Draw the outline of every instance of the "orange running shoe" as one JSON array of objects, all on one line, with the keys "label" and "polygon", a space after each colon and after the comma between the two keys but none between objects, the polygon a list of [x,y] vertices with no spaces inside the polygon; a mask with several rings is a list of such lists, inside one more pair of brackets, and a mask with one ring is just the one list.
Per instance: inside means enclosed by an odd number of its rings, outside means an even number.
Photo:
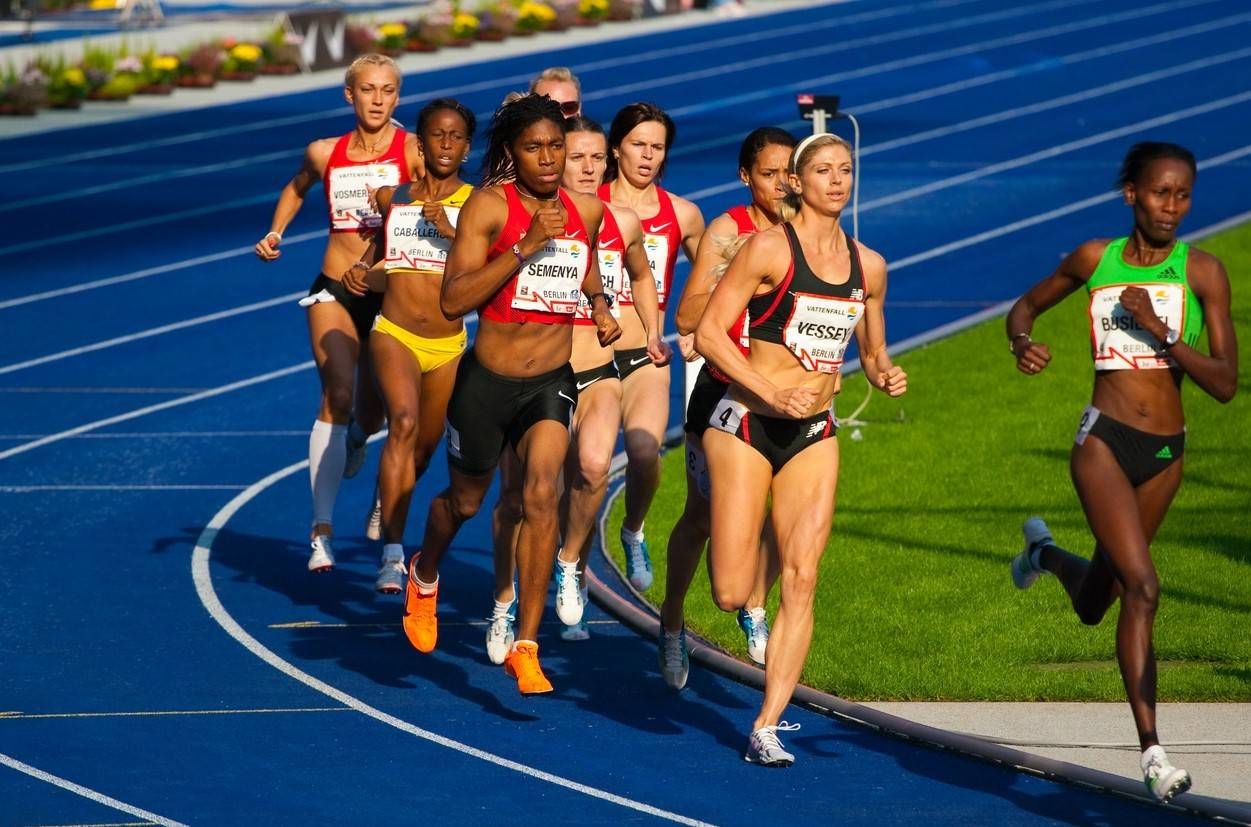
[{"label": "orange running shoe", "polygon": [[422,595],[419,590],[416,568],[420,557],[420,552],[412,556],[409,566],[409,573],[405,595],[404,614],[402,623],[404,631],[411,645],[420,652],[427,653],[434,651],[437,640],[437,583],[433,594]]},{"label": "orange running shoe", "polygon": [[517,679],[519,691],[524,695],[549,693],[553,691],[553,687],[544,674],[538,659],[538,647],[536,643],[528,641],[518,641],[507,655],[504,662],[505,670],[508,675]]}]

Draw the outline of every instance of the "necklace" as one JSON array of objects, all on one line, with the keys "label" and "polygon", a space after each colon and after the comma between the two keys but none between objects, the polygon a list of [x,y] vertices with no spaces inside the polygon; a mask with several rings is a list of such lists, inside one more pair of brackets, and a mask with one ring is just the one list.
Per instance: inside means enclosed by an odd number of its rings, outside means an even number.
[{"label": "necklace", "polygon": [[381,134],[375,142],[371,143],[367,143],[361,133],[358,130],[355,134],[356,141],[363,150],[370,153],[376,154],[381,146],[385,143]]},{"label": "necklace", "polygon": [[543,197],[533,194],[521,185],[519,181],[514,183],[519,193],[536,201],[547,203],[551,203],[556,202],[559,198],[559,188],[549,197]]}]

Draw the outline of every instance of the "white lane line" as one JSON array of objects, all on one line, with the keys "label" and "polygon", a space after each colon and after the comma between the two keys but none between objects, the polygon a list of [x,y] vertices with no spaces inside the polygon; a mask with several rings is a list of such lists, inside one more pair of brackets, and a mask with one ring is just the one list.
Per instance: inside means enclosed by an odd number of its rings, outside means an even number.
[{"label": "white lane line", "polygon": [[[114,285],[162,274],[199,266],[205,264],[254,253],[253,246],[246,246],[191,258],[172,263],[130,272],[116,276],[108,277],[0,301],[0,310],[6,309],[35,302]],[[292,245],[327,236],[329,230],[321,229],[284,238],[282,244],[284,249]]]},{"label": "white lane line", "polygon": [[885,206],[915,199],[919,197],[1003,172],[1015,169],[1102,143],[1196,116],[1231,107],[1251,101],[1251,90],[1243,92],[1093,135],[1077,140],[1056,145],[1043,150],[979,168],[972,171],[901,191],[862,203],[859,209],[862,213]]},{"label": "white lane line", "polygon": [[[79,434],[70,439],[142,439],[235,438],[258,437],[263,438],[286,437],[308,437],[309,433],[307,429],[302,430],[236,431],[158,431],[94,433]],[[46,433],[18,433],[4,434],[0,433],[0,439],[6,440],[37,439],[50,435]]]},{"label": "white lane line", "polygon": [[5,459],[94,430],[154,413],[189,404],[247,387],[314,368],[315,364],[313,360],[308,361],[234,382],[214,388],[91,422],[0,451],[0,461]]},{"label": "white lane line", "polygon": [[140,491],[147,492],[170,491],[237,491],[245,489],[246,485],[236,484],[137,484],[133,485],[121,484],[101,485],[79,484],[47,485],[0,485],[0,493],[84,492],[119,492]]},{"label": "white lane line", "polygon": [[56,786],[103,805],[133,816],[137,816],[164,827],[187,827],[189,826],[123,802],[106,795],[29,765],[0,752],[0,763],[39,780]]},{"label": "white lane line", "polygon": [[227,611],[216,594],[209,565],[214,542],[219,532],[240,509],[271,486],[287,477],[306,469],[309,461],[305,460],[290,465],[267,476],[236,496],[212,517],[199,537],[191,560],[191,571],[197,594],[205,609],[224,631],[255,656],[287,676],[336,701],[378,721],[419,738],[505,769],[638,812],[686,825],[704,825],[700,821],[528,766],[414,725],[382,711],[305,672],[277,655],[249,634]]},{"label": "white lane line", "polygon": [[[644,51],[629,48],[629,42],[649,39],[649,34],[636,35],[622,42],[598,45],[604,50],[611,48],[622,52],[623,56],[576,64],[570,68],[579,75],[624,66],[635,68],[666,57],[718,50],[731,54],[730,48],[745,43],[752,43],[822,29],[901,16],[924,10],[958,7],[981,0],[939,0],[937,1],[870,11],[847,16],[833,15],[826,20],[758,30],[749,34],[728,36],[684,45]],[[315,112],[256,121],[249,124],[205,130],[28,161],[0,165],[0,174],[25,171],[171,146],[277,128],[326,119],[340,119],[348,116],[349,110],[345,104],[334,108]],[[475,92],[510,88],[527,83],[533,78],[533,71],[403,96],[399,105],[407,105],[440,97],[453,97]],[[434,76],[434,71],[417,73],[426,76]],[[823,4],[841,8],[842,3]]]},{"label": "white lane line", "polygon": [[125,335],[7,365],[0,366],[0,375],[5,375],[52,362],[129,343],[175,331],[181,330],[288,303],[292,304],[306,295],[308,291],[300,291],[265,300]]},{"label": "white lane line", "polygon": [[[888,263],[890,270],[895,271],[959,250],[1033,226],[1100,204],[1120,199],[1123,194],[1118,190],[1112,190],[1077,201],[946,244]],[[1251,143],[1218,156],[1199,162],[1197,166],[1200,171],[1232,162],[1251,155]]]},{"label": "white lane line", "polygon": [[[70,194],[76,199],[120,189],[132,188],[150,183],[165,183],[176,179],[204,175],[287,158],[297,158],[303,155],[303,149],[288,149],[280,151],[233,159],[228,161],[196,166],[165,168],[160,172],[124,179],[120,179],[101,184],[74,189]],[[9,211],[32,206],[49,206],[49,198],[47,194],[0,204],[0,212]]]},{"label": "white lane line", "polygon": [[345,712],[352,710],[345,706],[330,707],[280,708],[211,709],[207,710],[175,710],[51,713],[25,713],[18,711],[0,711],[0,721],[11,720],[70,719],[144,717],[167,717],[262,714]]},{"label": "white lane line", "polygon": [[[350,629],[361,628],[384,629],[397,629],[402,628],[402,623],[398,621],[386,623],[325,623],[318,621],[296,621],[292,622],[269,624],[267,628],[276,629],[294,629],[298,630],[313,629]],[[448,627],[478,627],[485,628],[491,624],[492,620],[462,621],[446,621],[440,618],[438,623],[439,628]],[[587,620],[587,625],[620,625],[619,621],[613,620]],[[540,626],[551,627],[563,624],[558,619],[541,621]],[[1,718],[5,713],[0,713]]]},{"label": "white lane line", "polygon": [[[854,112],[863,114],[957,92],[1038,71],[1057,65],[1068,65],[1172,41],[1180,38],[1208,32],[1251,20],[1251,14],[1240,14],[1171,31],[1044,61],[1037,61],[1026,66],[984,75],[857,106]],[[250,246],[230,250],[58,289],[0,301],[0,310],[33,302],[126,282],[252,253]],[[732,135],[708,141],[680,146],[672,152],[674,156],[697,154],[712,148],[739,143],[741,139]],[[736,180],[700,190],[685,197],[695,200],[734,190],[741,184]],[[284,246],[326,237],[327,231],[319,230],[284,238]],[[807,124],[803,120],[785,123],[784,128],[798,128]],[[862,155],[880,150],[876,144],[862,149]],[[913,135],[902,138],[913,143],[922,140]]]},{"label": "white lane line", "polygon": [[[965,45],[917,54],[886,62],[804,79],[746,93],[725,97],[668,110],[672,117],[700,114],[771,98],[775,99],[780,95],[822,87],[834,83],[923,65],[951,58],[975,54],[986,50],[1018,45],[1126,21],[1135,21],[1145,16],[1218,2],[1222,0],[1185,0],[1181,2],[1159,3],[1154,5],[995,38]],[[1044,9],[1040,7],[1024,7],[1018,10],[1023,14],[1034,14]]]},{"label": "white lane line", "polygon": [[63,387],[10,386],[0,388],[0,394],[10,393],[17,394],[62,394],[77,395],[86,394],[109,395],[150,395],[190,393],[206,389],[202,387],[112,387],[108,386],[92,387]]}]

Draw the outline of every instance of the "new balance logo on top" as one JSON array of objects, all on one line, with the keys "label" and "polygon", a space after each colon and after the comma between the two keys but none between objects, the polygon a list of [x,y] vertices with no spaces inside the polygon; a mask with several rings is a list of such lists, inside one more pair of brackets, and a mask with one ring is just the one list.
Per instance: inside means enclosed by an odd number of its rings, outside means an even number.
[{"label": "new balance logo on top", "polygon": [[1174,280],[1178,280],[1182,277],[1175,269],[1174,267],[1170,265],[1159,273],[1159,278]]},{"label": "new balance logo on top", "polygon": [[810,425],[805,438],[812,438],[824,432],[827,427],[827,422],[823,421],[815,422]]},{"label": "new balance logo on top", "polygon": [[1161,459],[1172,459],[1173,457],[1170,447],[1166,445],[1155,454],[1155,457]]}]

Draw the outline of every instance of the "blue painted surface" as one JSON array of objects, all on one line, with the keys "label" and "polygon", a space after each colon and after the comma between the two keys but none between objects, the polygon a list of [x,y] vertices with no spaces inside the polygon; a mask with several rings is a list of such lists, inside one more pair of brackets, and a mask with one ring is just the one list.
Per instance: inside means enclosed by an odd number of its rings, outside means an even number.
[{"label": "blue painted surface", "polygon": [[[264,645],[301,670],[399,719],[518,762],[694,819],[743,825],[785,813],[793,823],[1117,823],[1164,816],[1129,803],[882,738],[795,709],[789,718],[805,727],[787,739],[800,761],[786,773],[764,773],[739,759],[758,694],[699,671],[679,697],[662,690],[653,645],[606,621],[588,644],[565,644],[545,625],[541,642],[556,696],[529,700],[484,656],[480,621],[490,608],[488,517],[464,527],[443,571],[440,650],[421,658],[398,635],[399,601],[372,593],[376,552],[360,536],[378,449],[368,467],[343,487],[337,510],[339,569],[324,578],[305,574],[308,478],[299,472],[264,491],[232,519],[213,544],[212,581],[227,611]],[[680,194],[732,183],[739,137],[764,122],[794,123],[793,91],[835,74],[844,78],[807,88],[840,93],[848,110],[865,110],[861,200],[867,202],[1244,91],[1251,79],[1251,57],[888,150],[885,142],[1242,49],[1248,41],[1243,2],[1180,2],[1125,18],[1139,4],[1125,0],[1019,5],[977,0],[959,3],[862,3],[828,6],[407,77],[400,117],[409,122],[424,99],[452,92],[482,115],[543,65],[569,64],[582,76],[589,114],[607,119],[624,103],[646,97],[677,113],[678,143],[664,184]],[[337,89],[0,142],[0,301],[219,253],[236,253],[111,287],[0,309],[0,367],[304,289],[320,265],[321,239],[285,245],[281,263],[263,267],[250,253],[305,143],[351,127]],[[0,542],[12,550],[0,586],[5,709],[29,713],[322,708],[341,705],[274,670],[226,636],[199,603],[189,573],[190,551],[202,528],[234,491],[1,492]],[[0,719],[0,752],[167,818],[194,823],[373,823],[412,813],[450,823],[614,823],[657,819],[439,747],[351,710],[206,716]],[[0,485],[246,485],[307,455],[304,431],[315,416],[316,376],[310,370],[108,427],[97,436],[63,440],[0,461]],[[288,303],[0,375],[0,452],[34,438],[309,360],[302,311]],[[1251,103],[1244,102],[863,212],[861,236],[893,262],[1106,192],[1124,148],[1141,138],[1181,140],[1205,160],[1243,147]],[[900,340],[1017,294],[1084,238],[1123,231],[1125,211],[1114,199],[893,271],[888,307],[890,339]],[[0,769],[1,822],[19,824],[125,820],[113,811],[8,769]],[[1251,169],[1245,158],[1201,174],[1190,230],[1246,211]],[[1227,23],[1154,49],[1074,60],[1089,51],[1222,18]],[[415,494],[408,539],[419,537],[427,499],[446,483],[441,453]],[[315,191],[286,236],[324,229],[323,202]],[[732,186],[698,201],[708,219],[742,197]],[[948,84],[967,87],[903,103],[891,99]],[[219,431],[294,431],[297,435],[206,437]],[[349,627],[272,628],[304,620]],[[1069,25],[1066,35],[1032,36],[1030,32]],[[941,50],[951,55],[922,62],[911,57]],[[44,208],[19,205],[57,192]]]}]

